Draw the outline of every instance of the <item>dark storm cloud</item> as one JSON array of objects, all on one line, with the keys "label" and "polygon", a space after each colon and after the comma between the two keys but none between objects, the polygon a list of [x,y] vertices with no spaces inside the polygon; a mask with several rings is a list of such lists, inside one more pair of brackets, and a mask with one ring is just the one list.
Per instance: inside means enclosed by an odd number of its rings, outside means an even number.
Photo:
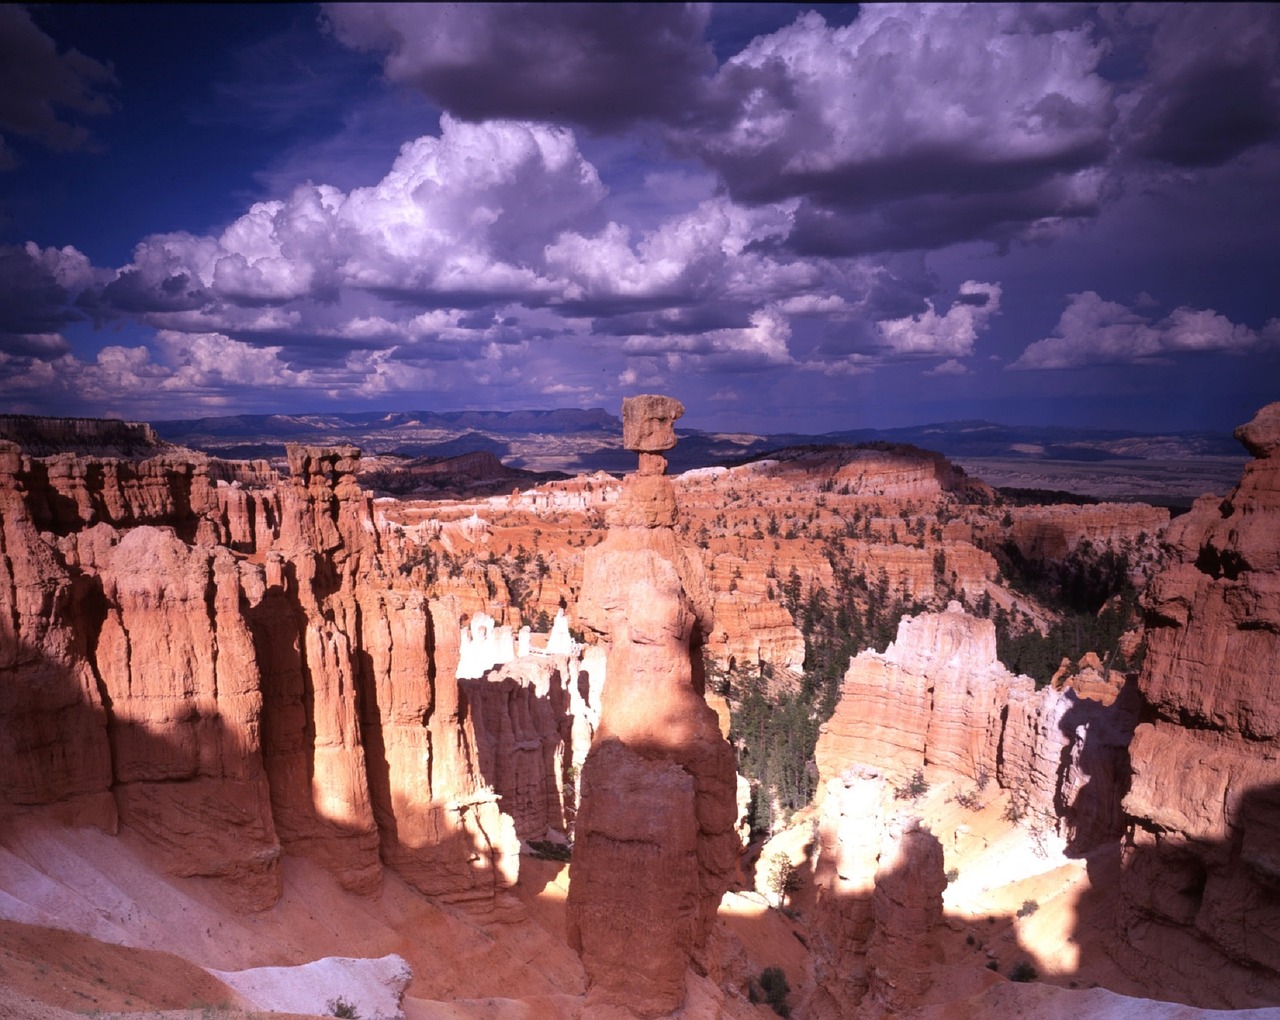
[{"label": "dark storm cloud", "polygon": [[1280,138],[1280,9],[1273,4],[1218,4],[1138,6],[1126,10],[1128,24],[1152,35],[1147,61],[1147,77],[1126,100],[1125,124],[1135,154],[1179,166],[1218,166],[1253,147]]},{"label": "dark storm cloud", "polygon": [[415,85],[447,111],[463,119],[528,118],[578,124],[597,131],[615,130],[645,117],[677,121],[696,99],[716,61],[703,37],[708,12],[697,5],[659,4],[330,4],[324,13],[338,40],[354,48],[385,54],[384,71],[390,80]]},{"label": "dark storm cloud", "polygon": [[202,308],[209,304],[211,296],[188,272],[175,271],[158,280],[149,278],[138,270],[126,270],[104,288],[103,297],[106,303],[119,311],[136,313],[190,311]]},{"label": "dark storm cloud", "polygon": [[89,302],[96,281],[94,271],[82,254],[72,247],[41,249],[32,243],[25,246],[0,246],[0,352],[48,361],[65,353],[69,348],[60,331],[65,327],[87,317],[80,304]]},{"label": "dark storm cloud", "polygon": [[0,331],[17,334],[53,333],[79,317],[69,306],[70,296],[67,288],[59,282],[54,272],[38,258],[38,253],[16,246],[0,247]]},{"label": "dark storm cloud", "polygon": [[897,201],[882,201],[863,208],[840,208],[805,199],[796,210],[794,230],[784,242],[767,242],[776,249],[789,249],[803,255],[834,257],[863,254],[931,250],[962,241],[980,239],[1004,246],[1015,240],[1047,239],[1098,214],[1111,182],[1102,172],[1057,177],[1021,191],[936,192]]},{"label": "dark storm cloud", "polygon": [[[111,103],[104,89],[115,84],[115,76],[109,66],[74,49],[59,54],[53,39],[43,32],[21,6],[0,4],[0,129],[30,138],[53,149],[70,150],[86,146],[92,138],[88,129],[73,119],[74,115],[97,116],[110,112]],[[15,158],[0,135],[0,170],[12,166]]]}]

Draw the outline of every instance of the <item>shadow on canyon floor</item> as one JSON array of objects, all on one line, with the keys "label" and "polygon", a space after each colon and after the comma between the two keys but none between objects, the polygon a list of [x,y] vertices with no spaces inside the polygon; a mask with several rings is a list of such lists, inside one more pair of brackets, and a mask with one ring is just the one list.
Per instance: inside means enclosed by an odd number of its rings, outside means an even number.
[{"label": "shadow on canyon floor", "polygon": [[[977,993],[1001,976],[1044,980],[1067,987],[1093,985],[1210,1008],[1243,1008],[1280,1003],[1280,978],[1258,961],[1280,958],[1280,875],[1274,835],[1280,824],[1280,782],[1244,791],[1232,816],[1237,823],[1223,838],[1190,844],[1133,829],[1072,850],[1084,860],[1089,880],[1060,929],[1061,953],[1055,957],[1043,926],[1028,938],[1035,919],[1012,910],[977,917],[949,913],[932,933],[912,942],[909,931],[876,935],[871,895],[816,900],[811,889],[798,893],[787,914],[796,946],[779,947],[776,925],[745,915],[726,918],[759,966],[782,965],[800,1003],[869,989],[886,1001],[915,996],[931,1001]],[[327,815],[314,794],[314,695],[293,658],[263,666],[276,680],[263,682],[262,755],[257,756],[242,729],[192,707],[165,732],[144,721],[123,717],[109,698],[95,706],[87,678],[25,646],[14,651],[0,686],[4,799],[13,808],[43,803],[68,805],[59,820],[102,825],[102,797],[115,802],[122,823],[158,849],[174,874],[212,878],[229,905],[244,910],[279,885],[279,856],[298,853],[340,875],[356,861],[345,885],[365,892],[376,890],[379,859],[416,886],[411,847],[400,844],[378,730],[360,727],[378,829]],[[491,849],[463,828],[438,832],[438,844],[417,863],[441,885],[470,889],[474,900],[496,887]],[[1102,817],[1102,805],[1087,800],[1115,788],[1102,780],[1114,757],[1101,757],[1070,807],[1079,818]],[[557,876],[547,868],[531,870],[533,896],[548,889]],[[510,780],[491,762],[481,770],[498,792]],[[555,765],[544,743],[529,749],[539,770]],[[908,889],[918,878],[901,870],[895,884]],[[498,684],[493,693],[514,698],[516,685]],[[807,979],[805,955],[814,959],[814,983]],[[297,620],[279,624],[292,641]],[[1235,961],[1213,948],[1210,938],[1227,947]],[[1077,725],[1070,709],[1062,726]]]}]

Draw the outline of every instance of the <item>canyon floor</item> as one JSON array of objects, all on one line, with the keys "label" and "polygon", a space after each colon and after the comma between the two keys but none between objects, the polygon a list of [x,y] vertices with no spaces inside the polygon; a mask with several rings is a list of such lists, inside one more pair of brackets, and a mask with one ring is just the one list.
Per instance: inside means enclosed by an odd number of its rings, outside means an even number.
[{"label": "canyon floor", "polygon": [[[564,940],[568,864],[522,856],[519,883],[494,914],[435,904],[387,873],[381,893],[372,898],[343,891],[326,872],[303,859],[285,860],[283,898],[267,912],[245,914],[230,907],[206,882],[169,876],[148,846],[126,830],[116,836],[30,820],[10,827],[0,841],[0,932],[0,1017],[52,1020],[91,1016],[152,1020],[228,1020],[333,1016],[330,1004],[346,1000],[362,1018],[395,1015],[384,978],[373,962],[397,953],[414,972],[399,1007],[407,1020],[576,1018],[584,1014],[582,968]],[[1032,833],[1003,819],[1008,799],[997,792],[979,812],[956,803],[959,784],[946,774],[926,777],[930,789],[916,801],[903,801],[901,813],[917,817],[945,843],[947,867],[957,872],[945,894],[946,923],[936,936],[942,958],[926,964],[947,973],[948,1017],[968,1017],[963,1000],[1009,983],[1004,977],[1020,964],[1034,966],[1038,983],[1068,989],[1104,988],[1142,1001],[1141,1016],[1178,1016],[1146,998],[1156,993],[1125,976],[1103,949],[1112,923],[1119,858],[1069,859],[1055,836]],[[724,897],[720,911],[722,952],[745,956],[749,970],[780,965],[798,1002],[811,990],[813,962],[803,943],[813,889],[801,886],[782,910],[746,884]],[[277,994],[299,1005],[291,1012],[252,1006],[214,973],[288,967]],[[803,856],[812,828],[811,811],[765,845],[760,861],[780,850]],[[1005,990],[1027,1008],[1044,993],[1024,983]],[[353,957],[369,962],[363,969],[315,963]],[[744,1015],[773,1016],[763,1004]]]}]

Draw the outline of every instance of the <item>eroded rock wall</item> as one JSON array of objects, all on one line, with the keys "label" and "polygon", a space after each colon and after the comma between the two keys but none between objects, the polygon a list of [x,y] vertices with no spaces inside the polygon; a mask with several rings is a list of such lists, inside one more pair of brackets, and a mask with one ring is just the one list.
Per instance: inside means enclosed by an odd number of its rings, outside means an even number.
[{"label": "eroded rock wall", "polygon": [[38,458],[6,442],[0,452],[0,803],[12,809],[40,805],[75,823],[114,828],[120,818],[161,850],[174,873],[220,878],[229,894],[248,907],[267,907],[278,895],[281,851],[308,855],[355,891],[377,890],[385,861],[426,892],[456,899],[487,900],[513,880],[518,843],[512,824],[475,764],[475,737],[460,707],[456,679],[459,607],[451,598],[428,600],[399,568],[369,499],[356,482],[358,449],[290,447],[290,476],[281,480],[263,464],[230,464],[172,450],[120,458],[62,453]]},{"label": "eroded rock wall", "polygon": [[1133,784],[1123,805],[1136,822],[1131,843],[1124,850],[1121,962],[1135,972],[1155,973],[1172,987],[1191,990],[1211,1004],[1241,1008],[1280,1000],[1280,697],[1280,405],[1268,406],[1235,433],[1254,458],[1225,500],[1205,496],[1168,529],[1174,561],[1154,582],[1146,597],[1148,650],[1138,683],[1155,717],[1139,726],[1132,742]]},{"label": "eroded rock wall", "polygon": [[1127,785],[1127,745],[1138,715],[1133,693],[1104,699],[1067,685],[1037,689],[1031,678],[1010,673],[997,659],[994,623],[974,617],[953,602],[945,612],[903,618],[895,640],[883,654],[868,650],[851,659],[834,716],[824,725],[814,752],[822,784],[852,765],[867,765],[883,773],[891,783],[902,784],[917,770],[937,768],[982,785],[992,780],[1011,793],[1018,808],[1036,826],[1058,830],[1079,853],[1123,832],[1125,821],[1119,804]]}]

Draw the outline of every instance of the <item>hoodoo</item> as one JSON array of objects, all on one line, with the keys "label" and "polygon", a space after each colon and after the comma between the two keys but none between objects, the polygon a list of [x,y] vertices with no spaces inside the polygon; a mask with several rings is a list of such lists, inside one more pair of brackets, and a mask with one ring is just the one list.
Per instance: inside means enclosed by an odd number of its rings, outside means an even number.
[{"label": "hoodoo", "polygon": [[592,996],[648,1017],[670,1012],[683,1004],[687,967],[697,968],[721,897],[734,876],[737,853],[735,757],[703,695],[700,645],[710,623],[710,599],[701,563],[677,543],[674,529],[677,507],[663,452],[676,444],[673,424],[684,408],[672,398],[648,395],[624,401],[624,445],[640,454],[640,471],[630,477],[609,519],[609,536],[586,556],[580,620],[607,638],[608,652],[600,724],[585,763],[568,902],[568,934],[593,983]]}]

